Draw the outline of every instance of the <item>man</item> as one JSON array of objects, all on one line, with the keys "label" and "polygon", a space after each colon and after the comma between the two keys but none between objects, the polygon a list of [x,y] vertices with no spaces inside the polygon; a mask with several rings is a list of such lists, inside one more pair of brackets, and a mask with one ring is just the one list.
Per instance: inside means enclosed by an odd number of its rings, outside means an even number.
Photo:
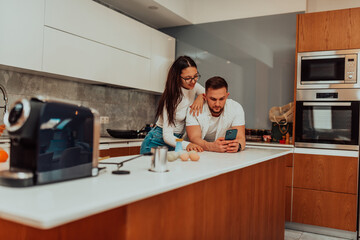
[{"label": "man", "polygon": [[[205,93],[206,103],[204,104],[202,113],[197,116],[194,116],[188,111],[186,118],[186,131],[190,141],[202,147],[205,151],[224,152],[237,152],[245,149],[245,118],[242,106],[238,103],[230,99],[227,99],[229,95],[227,82],[223,78],[216,76],[207,80],[205,86]],[[225,136],[226,130],[231,129],[238,129],[237,135],[235,140],[225,140]]]}]

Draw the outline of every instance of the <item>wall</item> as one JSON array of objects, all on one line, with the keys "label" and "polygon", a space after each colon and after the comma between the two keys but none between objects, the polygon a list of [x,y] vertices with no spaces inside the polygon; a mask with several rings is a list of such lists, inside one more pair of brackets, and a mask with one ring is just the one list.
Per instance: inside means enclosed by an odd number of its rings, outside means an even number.
[{"label": "wall", "polygon": [[306,11],[307,13],[325,11],[335,10],[342,9],[360,7],[360,1],[358,0],[340,0],[342,1],[336,0],[307,0],[307,7]]},{"label": "wall", "polygon": [[[47,97],[51,97],[68,101],[98,110],[101,116],[109,116],[110,123],[102,125],[101,132],[101,136],[107,136],[106,128],[115,129],[141,129],[147,123],[155,123],[155,112],[158,99],[157,95],[137,91],[106,86],[93,85],[84,83],[63,80],[7,70],[0,70],[0,83],[6,88],[9,100],[9,107],[16,100],[20,98],[28,98],[39,95]],[[1,123],[3,122],[3,112],[0,113]],[[1,95],[0,97],[0,106],[4,103]]]},{"label": "wall", "polygon": [[245,108],[246,128],[271,129],[271,123],[268,119],[268,112],[271,107],[285,105],[293,100],[293,90],[295,59],[296,19],[296,13],[227,21],[172,28],[162,29],[165,33],[174,36],[177,40],[176,56],[189,55],[197,62],[199,71],[202,77],[199,83],[203,85],[207,79],[215,75],[224,77],[229,85],[230,98],[239,102]]}]

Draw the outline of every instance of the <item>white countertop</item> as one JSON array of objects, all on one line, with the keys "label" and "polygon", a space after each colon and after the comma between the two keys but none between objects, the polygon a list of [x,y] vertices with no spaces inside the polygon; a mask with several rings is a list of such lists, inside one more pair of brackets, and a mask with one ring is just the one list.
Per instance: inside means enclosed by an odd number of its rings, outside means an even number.
[{"label": "white countertop", "polygon": [[[179,160],[168,163],[169,172],[163,173],[154,173],[149,171],[151,156],[147,156],[125,163],[123,169],[132,171],[130,175],[115,175],[110,173],[117,167],[107,164],[107,171],[98,176],[47,185],[24,188],[12,188],[0,186],[0,218],[6,219],[37,228],[46,229],[54,227],[133,202],[178,188],[231,171],[239,169],[293,152],[286,149],[260,148],[253,148],[249,147],[244,151],[237,153],[216,153],[206,152],[200,153],[200,160],[196,162],[183,162]],[[108,160],[118,162],[129,157],[120,157]]]},{"label": "white countertop", "polygon": [[[129,139],[118,138],[108,137],[100,137],[100,144],[105,143],[115,143],[132,142],[142,142],[144,140],[143,138]],[[0,143],[9,143],[10,141],[11,140],[7,137],[4,137],[0,136]]]}]

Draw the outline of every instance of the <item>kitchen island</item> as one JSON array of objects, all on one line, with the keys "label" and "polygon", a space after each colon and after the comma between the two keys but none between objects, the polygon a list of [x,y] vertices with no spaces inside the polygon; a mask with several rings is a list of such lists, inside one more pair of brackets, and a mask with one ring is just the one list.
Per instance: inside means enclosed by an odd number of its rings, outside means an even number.
[{"label": "kitchen island", "polygon": [[[182,162],[178,160],[168,164],[169,172],[163,173],[154,173],[149,171],[151,157],[144,157],[125,163],[123,169],[132,171],[130,175],[113,175],[114,166],[108,164],[106,172],[95,177],[26,188],[17,188],[0,187],[0,239],[166,239],[284,239],[284,215],[285,207],[284,168],[286,159],[290,157],[291,151],[286,149],[256,148],[249,148],[239,153],[219,153],[203,152],[198,162]],[[119,157],[110,160],[117,162],[129,157]]]}]

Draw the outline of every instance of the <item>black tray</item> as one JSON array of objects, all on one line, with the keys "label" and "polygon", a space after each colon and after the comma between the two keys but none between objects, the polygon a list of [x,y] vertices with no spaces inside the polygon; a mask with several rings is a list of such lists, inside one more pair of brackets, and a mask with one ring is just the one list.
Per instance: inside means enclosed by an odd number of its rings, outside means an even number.
[{"label": "black tray", "polygon": [[115,138],[123,138],[127,139],[138,138],[138,131],[136,130],[120,130],[106,129],[110,136],[114,137]]}]

